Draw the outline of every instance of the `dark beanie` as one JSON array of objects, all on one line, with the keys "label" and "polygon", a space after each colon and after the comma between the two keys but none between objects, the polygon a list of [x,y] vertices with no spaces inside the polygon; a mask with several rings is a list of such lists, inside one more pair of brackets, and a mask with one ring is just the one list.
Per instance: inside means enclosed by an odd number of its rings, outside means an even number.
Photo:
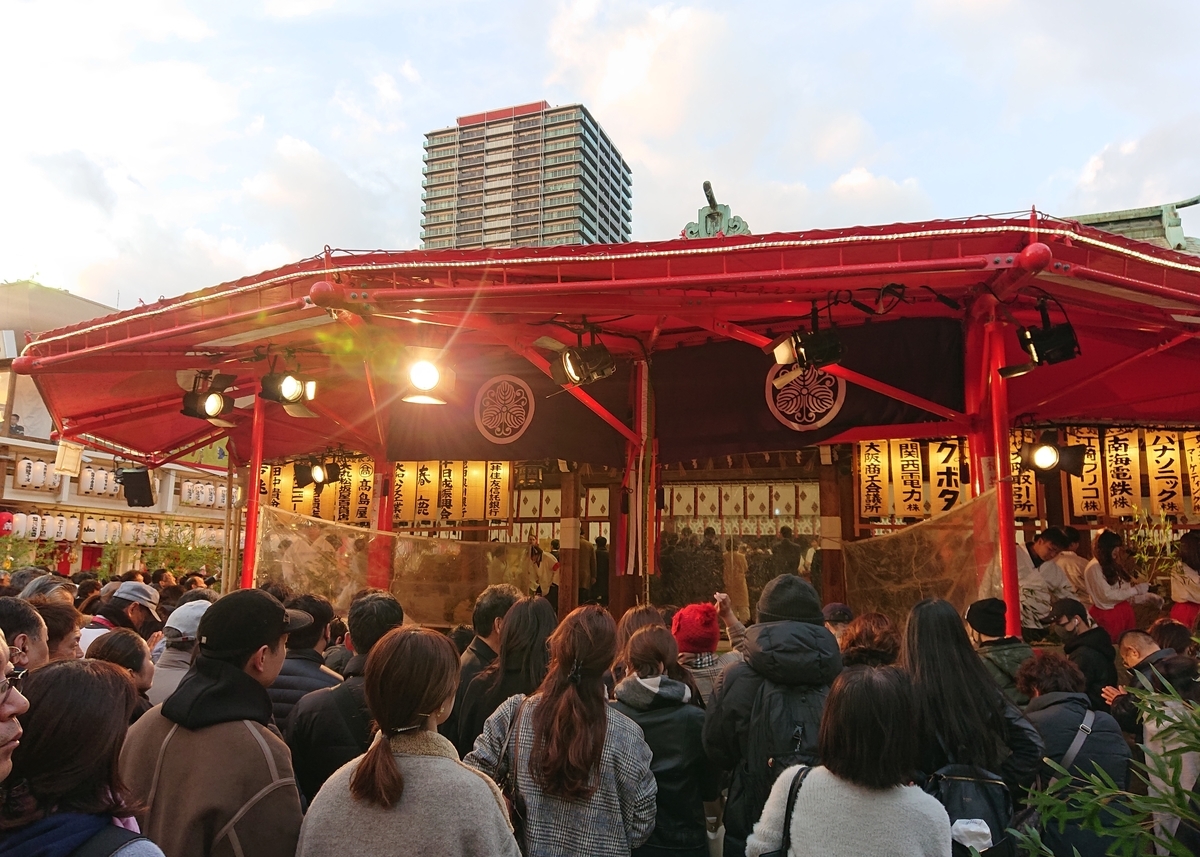
[{"label": "dark beanie", "polygon": [[800,621],[819,625],[824,624],[821,601],[812,585],[795,574],[785,573],[768,582],[763,589],[757,604],[757,618],[759,622]]},{"label": "dark beanie", "polygon": [[981,635],[992,637],[1004,637],[1006,632],[1006,605],[1003,600],[995,598],[989,598],[972,603],[968,609],[966,616],[967,623]]}]

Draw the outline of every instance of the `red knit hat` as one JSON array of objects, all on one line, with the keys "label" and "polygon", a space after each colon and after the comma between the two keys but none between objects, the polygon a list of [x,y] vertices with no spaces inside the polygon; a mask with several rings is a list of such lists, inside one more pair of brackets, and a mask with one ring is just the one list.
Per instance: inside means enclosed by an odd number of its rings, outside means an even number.
[{"label": "red knit hat", "polygon": [[715,652],[719,641],[719,631],[716,607],[711,603],[698,603],[685,606],[675,613],[672,623],[672,633],[681,652],[696,653]]}]

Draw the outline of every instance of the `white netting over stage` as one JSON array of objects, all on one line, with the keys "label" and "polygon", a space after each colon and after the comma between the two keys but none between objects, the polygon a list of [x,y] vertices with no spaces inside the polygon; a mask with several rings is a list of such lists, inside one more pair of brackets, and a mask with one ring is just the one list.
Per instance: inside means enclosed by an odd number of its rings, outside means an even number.
[{"label": "white netting over stage", "polygon": [[998,527],[996,491],[992,489],[952,511],[915,524],[895,533],[843,544],[848,602],[857,613],[876,611],[887,614],[902,628],[912,605],[925,598],[936,597],[948,600],[962,613],[970,603],[980,598],[1002,597],[998,568]]},{"label": "white netting over stage", "polygon": [[372,551],[385,551],[391,562],[388,588],[404,606],[407,621],[430,625],[470,624],[473,601],[488,584],[504,582],[514,583],[524,593],[536,586],[535,570],[530,561],[528,544],[480,542],[399,535],[339,524],[271,508],[262,509],[257,570],[258,583],[277,578],[296,591],[318,594],[328,598],[340,614],[344,615],[355,592],[368,586],[368,559]]}]

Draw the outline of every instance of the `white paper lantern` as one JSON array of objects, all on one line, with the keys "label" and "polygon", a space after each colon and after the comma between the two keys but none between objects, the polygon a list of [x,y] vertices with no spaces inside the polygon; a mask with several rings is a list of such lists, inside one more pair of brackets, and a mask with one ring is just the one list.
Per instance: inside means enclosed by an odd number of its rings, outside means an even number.
[{"label": "white paper lantern", "polygon": [[[120,543],[123,532],[123,522],[117,519],[111,519],[107,521],[105,541],[108,544],[116,544]],[[97,525],[99,530],[100,524]]]},{"label": "white paper lantern", "polygon": [[194,483],[190,480],[186,480],[182,483],[180,495],[180,501],[182,505],[192,505],[194,501]]},{"label": "white paper lantern", "polygon": [[216,487],[214,483],[210,482],[204,485],[203,505],[207,507],[211,507],[215,505],[216,501]]},{"label": "white paper lantern", "polygon": [[37,513],[30,513],[28,517],[28,526],[27,537],[31,540],[37,540],[41,537],[42,521],[42,516]]},{"label": "white paper lantern", "polygon": [[62,478],[62,474],[58,473],[51,468],[48,473],[47,480],[47,487],[56,490],[61,487]]},{"label": "white paper lantern", "polygon": [[49,469],[48,463],[42,460],[36,460],[33,465],[31,486],[35,488],[42,488],[46,486]]},{"label": "white paper lantern", "polygon": [[48,537],[55,541],[62,541],[66,539],[67,531],[67,520],[65,515],[59,514],[52,517],[53,525],[52,533]]},{"label": "white paper lantern", "polygon": [[83,519],[80,538],[83,543],[92,544],[97,543],[97,519],[93,516],[88,516]]},{"label": "white paper lantern", "polygon": [[78,540],[80,536],[81,522],[79,515],[69,515],[66,520],[66,530],[65,537],[67,541],[73,542]]},{"label": "white paper lantern", "polygon": [[120,540],[122,544],[131,545],[136,543],[137,531],[136,522],[129,520],[125,520],[121,525],[120,532],[121,530]]},{"label": "white paper lantern", "polygon": [[109,471],[108,476],[107,491],[108,495],[114,497],[120,494],[122,487],[121,483],[117,480],[115,471]]},{"label": "white paper lantern", "polygon": [[81,471],[78,483],[79,487],[79,493],[85,495],[90,495],[94,492],[96,484],[96,472],[94,468],[87,466]]},{"label": "white paper lantern", "polygon": [[228,497],[228,487],[222,484],[217,487],[216,498],[216,506],[219,508],[226,508]]},{"label": "white paper lantern", "polygon": [[24,513],[16,513],[13,515],[12,530],[12,536],[19,538],[24,538],[28,530],[28,516]]},{"label": "white paper lantern", "polygon": [[23,488],[32,486],[34,461],[27,457],[22,459],[18,462],[15,477],[15,482],[17,486]]},{"label": "white paper lantern", "polygon": [[151,521],[145,524],[143,532],[142,540],[140,544],[151,546],[155,545],[159,540],[161,529],[159,523]]}]

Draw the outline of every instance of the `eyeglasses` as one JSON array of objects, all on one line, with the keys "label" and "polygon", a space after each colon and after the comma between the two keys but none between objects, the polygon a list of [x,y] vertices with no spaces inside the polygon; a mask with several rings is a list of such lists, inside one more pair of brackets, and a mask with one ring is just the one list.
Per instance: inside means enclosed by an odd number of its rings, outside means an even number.
[{"label": "eyeglasses", "polygon": [[11,674],[0,679],[0,707],[4,706],[13,690],[19,691],[19,687],[25,671]]}]

